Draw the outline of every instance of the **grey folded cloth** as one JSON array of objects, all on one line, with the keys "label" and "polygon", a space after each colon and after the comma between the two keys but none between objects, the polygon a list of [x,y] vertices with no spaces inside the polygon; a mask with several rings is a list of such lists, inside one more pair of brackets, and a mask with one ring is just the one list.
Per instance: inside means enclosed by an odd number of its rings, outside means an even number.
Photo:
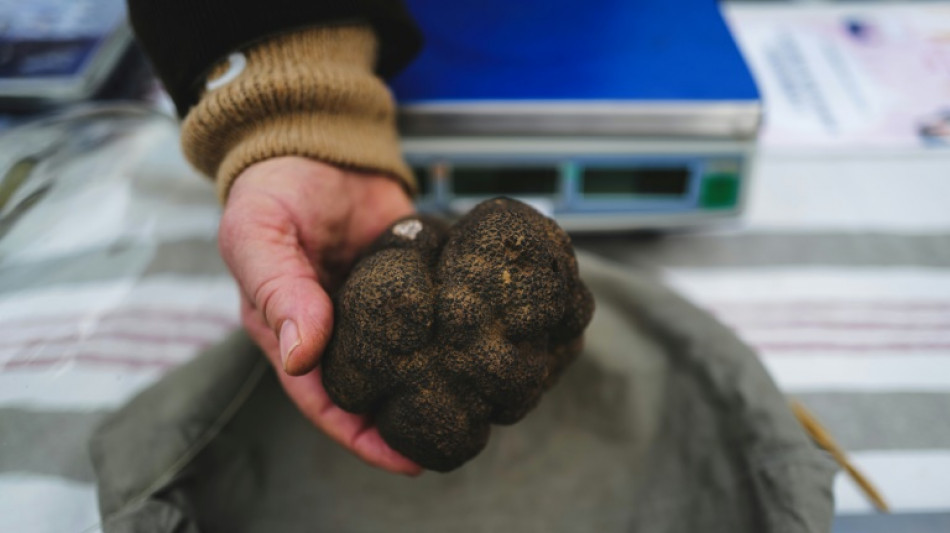
[{"label": "grey folded cloth", "polygon": [[582,253],[581,271],[599,306],[586,336],[585,352],[531,414],[513,427],[495,427],[490,443],[480,456],[451,474],[427,473],[415,479],[388,474],[363,464],[310,425],[284,395],[268,364],[242,331],[165,377],[106,421],[91,440],[104,532],[338,532],[623,531],[731,533],[822,532],[831,529],[833,461],[807,438],[754,353],[722,325],[645,274],[629,272]]}]

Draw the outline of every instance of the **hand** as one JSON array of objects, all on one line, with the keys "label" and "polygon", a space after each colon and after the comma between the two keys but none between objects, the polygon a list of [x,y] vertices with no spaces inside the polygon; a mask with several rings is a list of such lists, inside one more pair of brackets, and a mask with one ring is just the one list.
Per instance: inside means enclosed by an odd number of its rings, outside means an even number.
[{"label": "hand", "polygon": [[221,222],[219,237],[220,252],[242,290],[242,322],[275,367],[284,390],[308,419],[342,445],[368,463],[392,472],[417,475],[421,468],[388,446],[368,417],[347,413],[332,403],[324,389],[318,361],[333,331],[333,305],[327,292],[340,283],[360,251],[366,247],[392,222],[413,212],[413,206],[399,183],[390,177],[345,171],[313,160],[296,157],[279,157],[255,164],[244,171],[234,182]]}]

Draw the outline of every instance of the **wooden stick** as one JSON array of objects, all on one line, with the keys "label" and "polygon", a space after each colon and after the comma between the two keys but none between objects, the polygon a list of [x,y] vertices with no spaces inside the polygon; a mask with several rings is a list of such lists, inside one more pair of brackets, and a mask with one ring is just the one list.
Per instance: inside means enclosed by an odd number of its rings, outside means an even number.
[{"label": "wooden stick", "polygon": [[865,495],[879,512],[889,513],[890,509],[879,490],[854,466],[840,446],[820,423],[802,404],[793,400],[790,405],[794,414],[806,431],[816,443],[830,453],[835,460],[857,484]]}]

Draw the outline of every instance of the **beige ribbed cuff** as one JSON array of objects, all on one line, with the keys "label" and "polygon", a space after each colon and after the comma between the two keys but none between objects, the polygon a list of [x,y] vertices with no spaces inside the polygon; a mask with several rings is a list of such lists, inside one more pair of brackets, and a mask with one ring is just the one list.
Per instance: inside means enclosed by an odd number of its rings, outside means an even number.
[{"label": "beige ribbed cuff", "polygon": [[[250,165],[274,157],[290,155],[309,157],[347,168],[383,173],[401,179],[410,191],[415,191],[414,179],[401,154],[395,123],[395,103],[387,87],[373,72],[376,55],[376,39],[369,26],[342,26],[305,29],[275,37],[244,50],[246,65],[237,77],[218,88],[208,90],[185,118],[182,129],[182,145],[186,157],[199,171],[215,178],[221,202],[225,201],[234,179]],[[227,74],[228,64],[216,68],[210,79]]]}]

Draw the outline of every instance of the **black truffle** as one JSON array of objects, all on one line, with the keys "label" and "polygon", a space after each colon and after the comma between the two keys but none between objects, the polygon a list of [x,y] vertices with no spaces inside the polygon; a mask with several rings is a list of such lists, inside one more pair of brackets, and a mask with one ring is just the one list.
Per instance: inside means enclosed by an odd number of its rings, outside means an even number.
[{"label": "black truffle", "polygon": [[553,221],[518,201],[501,198],[483,202],[451,228],[438,220],[414,215],[392,224],[357,264],[335,298],[337,327],[323,359],[323,381],[330,398],[346,411],[373,415],[383,438],[390,446],[429,470],[446,471],[455,469],[478,454],[486,445],[492,423],[509,425],[521,419],[580,351],[582,333],[593,313],[593,298],[580,280],[570,238]]}]

